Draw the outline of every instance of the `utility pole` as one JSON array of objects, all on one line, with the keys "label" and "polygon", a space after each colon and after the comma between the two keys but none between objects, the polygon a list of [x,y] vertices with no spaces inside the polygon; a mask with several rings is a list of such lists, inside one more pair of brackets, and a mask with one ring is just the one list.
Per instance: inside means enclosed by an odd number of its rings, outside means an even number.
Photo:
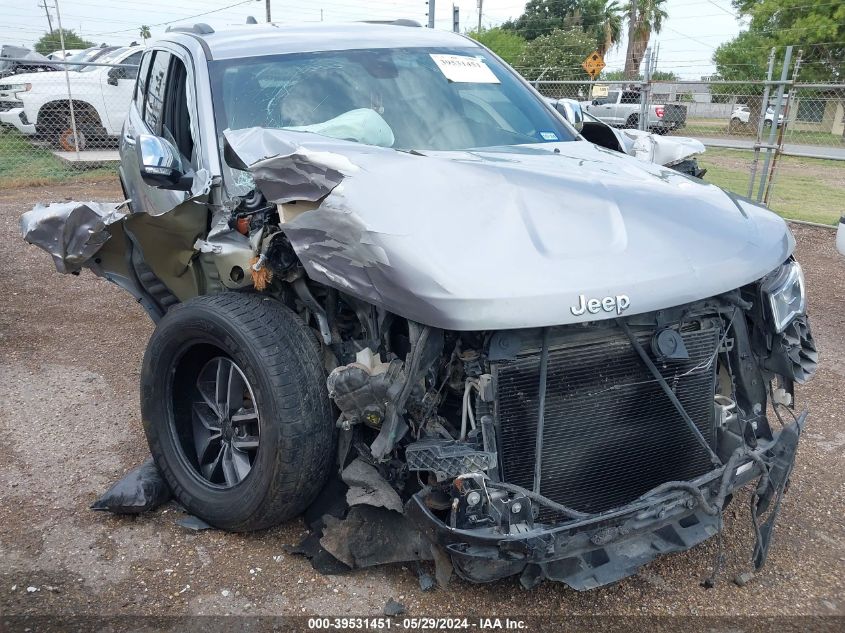
[{"label": "utility pole", "polygon": [[[68,101],[71,127],[73,135],[75,152],[77,160],[79,160],[79,137],[76,125],[74,105],[71,93],[71,89],[69,77],[68,65],[63,63],[68,95]],[[63,60],[67,57],[66,53],[64,37],[61,21],[59,5],[59,0],[54,0],[54,4],[57,14],[57,20],[59,32]]]},{"label": "utility pole", "polygon": [[42,4],[37,5],[44,9],[47,17],[50,34],[52,35],[53,31],[51,19],[51,15],[45,0],[44,0]]},{"label": "utility pole", "polygon": [[434,29],[435,25],[435,0],[428,0],[428,28]]},{"label": "utility pole", "polygon": [[482,28],[482,20],[483,4],[483,0],[477,0],[478,16],[478,20],[477,33],[480,33]]},{"label": "utility pole", "polygon": [[459,6],[453,4],[452,10],[453,16],[453,32],[458,33],[460,32]]},{"label": "utility pole", "polygon": [[266,14],[266,22],[269,23],[272,21],[271,18],[271,0],[265,0]]}]

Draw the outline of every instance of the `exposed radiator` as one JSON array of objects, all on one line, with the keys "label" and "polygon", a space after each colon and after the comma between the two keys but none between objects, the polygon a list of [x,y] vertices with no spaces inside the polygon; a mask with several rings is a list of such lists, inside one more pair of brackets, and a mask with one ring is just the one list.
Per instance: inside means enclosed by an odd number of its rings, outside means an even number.
[{"label": "exposed radiator", "polygon": [[[620,330],[612,329],[591,336],[565,328],[554,328],[549,350],[540,483],[540,494],[583,512],[599,512],[623,505],[667,480],[691,480],[713,469],[707,452],[697,440]],[[503,480],[533,489],[537,432],[541,353],[537,346],[519,353],[515,359],[495,362],[496,406]],[[707,320],[681,332],[690,360],[655,363],[706,440],[714,446],[714,402],[716,362],[712,360],[719,342],[718,319]],[[644,349],[649,350],[652,331],[634,330]],[[553,519],[553,513],[542,511],[540,519]]]}]

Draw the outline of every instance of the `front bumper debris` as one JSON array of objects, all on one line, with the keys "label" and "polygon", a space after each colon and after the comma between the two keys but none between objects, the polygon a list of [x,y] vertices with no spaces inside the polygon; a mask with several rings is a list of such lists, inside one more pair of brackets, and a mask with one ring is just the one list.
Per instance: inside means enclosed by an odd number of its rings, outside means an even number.
[{"label": "front bumper debris", "polygon": [[[714,513],[708,503],[716,500],[721,487],[729,493],[756,479],[760,479],[752,508],[752,521],[758,528],[753,562],[758,570],[764,563],[781,501],[795,460],[798,438],[806,420],[806,411],[775,435],[771,442],[762,443],[735,467],[723,466],[689,483],[701,491],[706,504],[688,491],[673,489],[651,496],[647,494],[626,506],[586,518],[575,519],[553,526],[536,524],[533,529],[521,530],[512,526],[507,535],[494,528],[458,529],[446,524],[427,506],[426,489],[414,495],[405,507],[408,518],[432,543],[447,550],[457,574],[474,582],[489,582],[520,573],[521,584],[528,589],[545,579],[563,582],[577,590],[585,590],[615,582],[633,574],[642,566],[660,555],[687,550],[720,532],[723,526],[721,507]],[[768,512],[767,518],[760,525],[759,517]]]}]

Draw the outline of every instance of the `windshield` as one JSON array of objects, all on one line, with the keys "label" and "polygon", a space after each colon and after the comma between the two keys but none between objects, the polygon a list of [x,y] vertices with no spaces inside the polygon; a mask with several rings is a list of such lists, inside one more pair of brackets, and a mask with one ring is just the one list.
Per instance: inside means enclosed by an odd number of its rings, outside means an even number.
[{"label": "windshield", "polygon": [[421,48],[357,50],[302,53],[218,61],[209,63],[218,131],[256,126],[309,131],[330,137],[403,150],[451,150],[575,140],[576,135],[537,98],[511,72],[481,48]]},{"label": "windshield", "polygon": [[[103,67],[98,64],[116,63],[114,60],[124,52],[127,48],[119,48],[107,53],[96,59],[96,65],[83,65],[77,68],[79,72],[92,72]],[[91,61],[90,57],[83,61]],[[92,56],[98,51],[94,51]]]}]

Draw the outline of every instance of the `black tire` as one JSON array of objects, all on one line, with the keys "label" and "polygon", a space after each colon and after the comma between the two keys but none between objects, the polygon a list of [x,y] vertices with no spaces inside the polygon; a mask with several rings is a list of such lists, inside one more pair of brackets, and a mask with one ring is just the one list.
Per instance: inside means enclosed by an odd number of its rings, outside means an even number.
[{"label": "black tire", "polygon": [[637,129],[639,126],[639,115],[633,114],[628,117],[624,126],[627,129]]},{"label": "black tire", "polygon": [[[141,406],[144,428],[152,454],[178,501],[192,513],[218,528],[235,531],[249,531],[267,528],[300,514],[313,500],[325,483],[334,455],[334,420],[325,382],[326,376],[311,332],[298,316],[275,300],[249,294],[228,292],[197,298],[171,308],[157,325],[146,350],[141,375]],[[196,414],[200,372],[215,358],[229,359],[242,373],[257,419],[259,441],[250,458],[248,473],[234,485],[212,483],[200,470],[193,425]]]}]

